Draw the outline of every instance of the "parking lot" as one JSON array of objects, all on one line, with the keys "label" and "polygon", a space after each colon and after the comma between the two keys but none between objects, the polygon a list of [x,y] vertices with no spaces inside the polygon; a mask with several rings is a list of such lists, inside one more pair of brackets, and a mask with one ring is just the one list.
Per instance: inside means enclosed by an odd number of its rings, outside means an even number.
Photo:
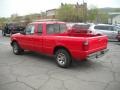
[{"label": "parking lot", "polygon": [[12,53],[12,49],[10,45],[10,36],[4,37],[3,38],[0,31],[0,90],[120,90],[120,42],[109,42],[108,48],[110,49],[108,53],[104,56],[100,58],[86,61],[82,62],[73,62],[72,66],[70,68],[66,69],[58,67],[55,62],[53,58],[35,53],[31,52],[25,52],[24,54],[20,55],[15,55]]}]

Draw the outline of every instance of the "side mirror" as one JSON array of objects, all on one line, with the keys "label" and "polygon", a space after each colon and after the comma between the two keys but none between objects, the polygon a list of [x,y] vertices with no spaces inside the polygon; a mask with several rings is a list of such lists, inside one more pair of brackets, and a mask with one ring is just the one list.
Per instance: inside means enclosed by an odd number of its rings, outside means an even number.
[{"label": "side mirror", "polygon": [[25,31],[20,31],[20,34],[26,35]]}]

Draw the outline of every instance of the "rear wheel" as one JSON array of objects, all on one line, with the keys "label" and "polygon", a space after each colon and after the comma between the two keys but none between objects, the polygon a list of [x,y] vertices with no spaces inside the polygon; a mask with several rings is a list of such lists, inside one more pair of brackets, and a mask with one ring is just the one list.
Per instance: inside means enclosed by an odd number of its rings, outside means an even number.
[{"label": "rear wheel", "polygon": [[65,50],[64,49],[60,49],[56,51],[55,56],[56,61],[58,65],[59,66],[65,68],[69,67],[71,64],[71,60],[72,62],[70,54]]},{"label": "rear wheel", "polygon": [[13,48],[13,53],[17,55],[21,54],[24,50],[20,48],[17,42],[13,42],[12,46]]}]

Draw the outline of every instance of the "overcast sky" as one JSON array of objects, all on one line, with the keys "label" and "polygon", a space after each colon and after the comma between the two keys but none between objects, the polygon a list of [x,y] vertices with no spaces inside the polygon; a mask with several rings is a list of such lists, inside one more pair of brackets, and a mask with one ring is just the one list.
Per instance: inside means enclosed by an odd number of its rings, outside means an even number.
[{"label": "overcast sky", "polygon": [[[69,3],[74,4],[77,2],[82,3],[83,1],[83,0],[4,0],[0,0],[0,17],[8,17],[12,14],[16,13],[20,15],[24,15],[32,13],[40,13],[41,11],[45,11],[49,9],[51,9],[58,8],[61,4],[61,2],[65,3]],[[120,0],[84,0],[85,2],[87,2],[88,6],[89,9],[92,5],[99,7],[97,8],[106,7],[120,7]]]}]

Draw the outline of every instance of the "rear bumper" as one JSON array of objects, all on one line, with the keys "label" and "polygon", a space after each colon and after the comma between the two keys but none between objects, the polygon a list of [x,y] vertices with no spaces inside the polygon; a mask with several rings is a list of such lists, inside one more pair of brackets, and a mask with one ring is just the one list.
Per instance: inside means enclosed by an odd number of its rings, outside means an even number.
[{"label": "rear bumper", "polygon": [[104,54],[105,56],[105,52],[106,54],[109,50],[110,49],[105,49],[100,51],[99,51],[88,55],[87,58],[88,59],[92,59],[102,57]]}]

